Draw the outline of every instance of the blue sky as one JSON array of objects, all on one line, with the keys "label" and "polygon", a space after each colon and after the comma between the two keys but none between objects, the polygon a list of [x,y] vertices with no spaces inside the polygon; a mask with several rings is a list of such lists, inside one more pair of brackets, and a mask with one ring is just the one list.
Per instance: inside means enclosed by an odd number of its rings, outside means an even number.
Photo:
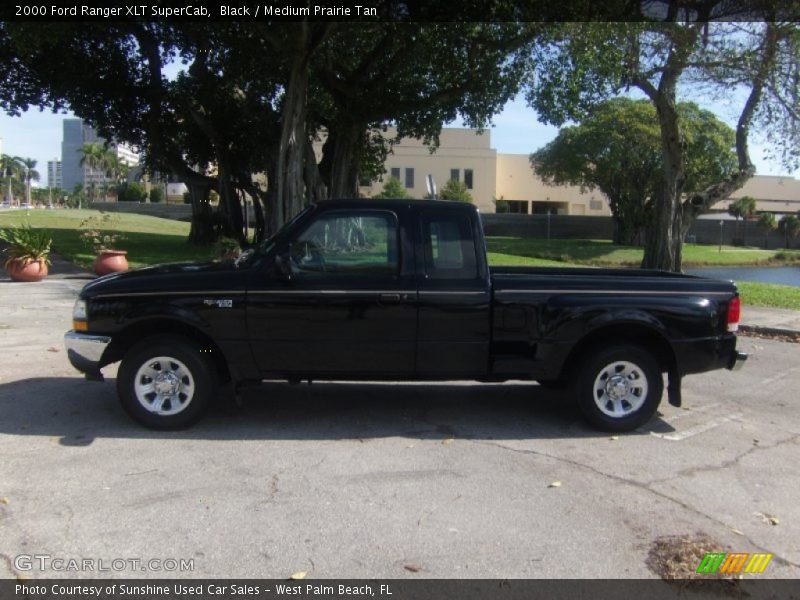
[{"label": "blue sky", "polygon": [[[31,109],[20,117],[11,117],[0,113],[0,137],[2,141],[2,153],[34,159],[38,161],[37,169],[42,177],[41,186],[46,186],[46,162],[55,158],[61,158],[62,122],[66,115]],[[540,123],[534,110],[526,106],[523,99],[517,98],[507,104],[504,110],[494,118],[494,125],[491,129],[491,145],[500,153],[529,154],[550,141],[557,135],[557,128]],[[756,138],[750,140],[751,157],[760,175],[787,175],[786,171],[779,163],[763,158],[766,146]],[[693,98],[704,107],[713,111],[717,116],[731,125],[735,124],[737,106],[733,106],[732,100],[704,101]]]}]

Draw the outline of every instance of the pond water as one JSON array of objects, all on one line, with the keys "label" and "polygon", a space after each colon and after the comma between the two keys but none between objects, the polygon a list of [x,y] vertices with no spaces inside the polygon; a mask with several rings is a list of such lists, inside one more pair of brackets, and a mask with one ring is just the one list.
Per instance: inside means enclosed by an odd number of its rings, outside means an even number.
[{"label": "pond water", "polygon": [[713,267],[691,268],[684,270],[688,274],[720,279],[728,279],[736,281],[749,281],[787,285],[800,287],[800,266],[784,267]]}]

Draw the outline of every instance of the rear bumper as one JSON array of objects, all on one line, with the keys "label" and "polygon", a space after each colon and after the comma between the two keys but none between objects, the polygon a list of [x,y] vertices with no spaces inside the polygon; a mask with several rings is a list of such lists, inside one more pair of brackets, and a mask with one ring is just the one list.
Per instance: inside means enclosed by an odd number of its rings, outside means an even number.
[{"label": "rear bumper", "polygon": [[111,342],[111,338],[107,336],[92,335],[71,330],[65,334],[64,341],[68,359],[74,368],[85,374],[87,379],[102,381],[103,377],[100,371],[101,360],[106,349]]},{"label": "rear bumper", "polygon": [[678,342],[673,344],[679,375],[685,375],[704,372],[719,369],[739,369],[747,359],[747,354],[736,350],[737,337],[731,333],[719,337],[698,339]]},{"label": "rear bumper", "polygon": [[729,363],[726,367],[730,370],[739,370],[744,364],[748,358],[748,354],[737,350],[731,357]]}]

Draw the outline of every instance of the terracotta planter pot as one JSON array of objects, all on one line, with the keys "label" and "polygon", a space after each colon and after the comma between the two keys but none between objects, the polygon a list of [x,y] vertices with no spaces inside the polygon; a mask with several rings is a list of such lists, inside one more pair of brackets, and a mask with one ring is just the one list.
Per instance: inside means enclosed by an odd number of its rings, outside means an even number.
[{"label": "terracotta planter pot", "polygon": [[40,281],[46,277],[48,273],[48,265],[44,259],[26,262],[24,259],[13,259],[8,262],[6,269],[12,281],[25,282],[35,282]]},{"label": "terracotta planter pot", "polygon": [[128,263],[126,257],[127,252],[120,250],[106,250],[100,252],[93,264],[93,270],[98,275],[105,275],[111,273],[120,272],[128,270]]}]

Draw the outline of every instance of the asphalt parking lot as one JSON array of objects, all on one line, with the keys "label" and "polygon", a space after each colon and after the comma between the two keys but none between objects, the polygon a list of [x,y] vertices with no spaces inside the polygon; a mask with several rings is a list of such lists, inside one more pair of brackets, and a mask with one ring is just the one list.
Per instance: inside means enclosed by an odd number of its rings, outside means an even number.
[{"label": "asphalt parking lot", "polygon": [[[614,436],[589,430],[559,394],[529,384],[479,385],[463,382],[441,385],[316,383],[311,386],[272,383],[246,392],[244,406],[221,405],[191,431],[160,434],[142,429],[118,408],[114,387],[115,368],[106,368],[106,383],[86,382],[67,362],[62,343],[75,293],[83,282],[78,275],[35,284],[0,283],[0,577],[286,577],[300,570],[318,578],[525,578],[654,577],[645,562],[652,544],[662,536],[705,534],[720,544],[719,551],[770,552],[775,556],[762,577],[800,577],[800,471],[797,467],[800,425],[800,345],[745,337],[739,345],[752,356],[741,372],[720,371],[684,380],[684,408],[662,404],[660,417],[633,434]],[[96,561],[88,571],[59,571],[19,556]],[[164,570],[153,562],[191,560],[192,570]]]}]

